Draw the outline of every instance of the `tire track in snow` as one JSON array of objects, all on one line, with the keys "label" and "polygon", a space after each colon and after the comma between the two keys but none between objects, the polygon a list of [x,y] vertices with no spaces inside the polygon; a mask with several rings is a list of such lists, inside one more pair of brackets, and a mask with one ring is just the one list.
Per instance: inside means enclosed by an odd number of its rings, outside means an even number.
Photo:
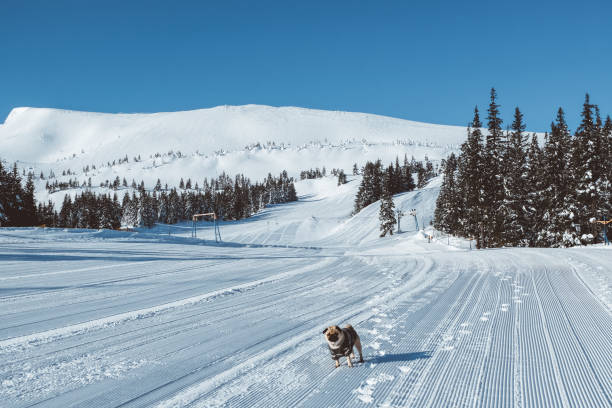
[{"label": "tire track in snow", "polygon": [[16,337],[0,341],[0,351],[5,348],[23,344],[35,343],[54,340],[96,328],[99,328],[127,321],[132,320],[150,317],[171,309],[197,303],[212,298],[237,292],[281,279],[286,279],[309,271],[316,267],[320,267],[326,264],[325,260],[320,264],[311,265],[288,272],[280,273],[272,276],[238,285],[171,302],[160,305],[118,314],[111,316],[71,325],[60,328],[45,331],[24,336]]},{"label": "tire track in snow", "polygon": [[[58,354],[86,346],[95,346],[95,348],[88,348],[88,353],[95,352],[101,355],[108,355],[113,343],[128,344],[114,353],[118,354],[136,348],[141,345],[155,342],[159,340],[175,336],[179,334],[205,326],[211,326],[230,317],[226,314],[216,315],[215,314],[224,310],[235,311],[236,307],[245,307],[240,311],[247,313],[260,304],[269,304],[269,298],[281,298],[291,293],[309,291],[316,289],[327,281],[313,282],[307,285],[279,291],[265,296],[259,296],[255,299],[247,299],[241,302],[228,306],[207,309],[196,313],[189,313],[185,316],[176,317],[171,320],[132,329],[95,339],[39,354],[17,360],[6,360],[0,363],[0,369],[10,365],[20,365],[32,359],[46,359]],[[196,327],[190,326],[186,328],[184,322],[197,319],[200,324]],[[152,338],[149,332],[154,335],[162,329],[164,334]],[[214,315],[213,319],[202,320],[205,315]],[[133,340],[141,340],[134,345]]]}]

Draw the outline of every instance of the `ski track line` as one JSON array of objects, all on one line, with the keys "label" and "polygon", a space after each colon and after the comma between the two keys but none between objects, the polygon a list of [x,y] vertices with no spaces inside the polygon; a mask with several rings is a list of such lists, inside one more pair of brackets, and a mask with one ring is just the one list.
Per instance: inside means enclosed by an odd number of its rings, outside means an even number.
[{"label": "ski track line", "polygon": [[548,316],[546,323],[546,329],[549,333],[552,351],[557,368],[559,377],[566,397],[568,406],[591,406],[591,404],[585,404],[584,386],[591,387],[591,384],[586,382],[583,378],[585,373],[582,361],[577,359],[577,355],[581,354],[573,340],[570,331],[571,327],[563,315],[561,301],[555,293],[552,287],[547,281],[549,272],[546,266],[541,274],[536,277],[536,284],[540,284],[536,289],[541,300],[543,313]]},{"label": "ski track line", "polygon": [[[478,343],[478,338],[473,332],[468,336],[461,336],[450,351],[441,354],[440,362],[442,366],[434,370],[437,374],[437,378],[434,384],[429,390],[429,397],[423,406],[446,406],[459,404],[466,405],[460,398],[460,394],[454,389],[466,389],[465,384],[458,384],[444,380],[451,378],[457,378],[461,381],[465,378],[452,376],[459,368],[461,361],[457,361],[469,345]],[[494,276],[488,271],[482,274],[485,276],[480,288],[478,296],[475,301],[469,304],[470,308],[458,314],[456,322],[448,329],[443,338],[452,337],[454,341],[457,336],[457,321],[474,322],[480,317],[485,317],[484,313],[490,313],[490,310],[496,310],[499,302],[499,283],[496,290],[490,287]],[[474,377],[473,372],[476,368],[476,360],[472,359],[465,368],[464,377]],[[489,328],[489,333],[494,324],[489,320],[479,322],[473,325],[476,329],[485,326]],[[495,307],[484,307],[494,299]],[[495,320],[496,315],[490,315],[486,318]],[[467,313],[467,317],[462,316]],[[468,344],[464,344],[467,340]]]},{"label": "ski track line", "polygon": [[[574,289],[577,285],[572,286],[568,285],[565,278],[559,276],[558,282],[559,286],[563,285],[564,293],[561,297],[552,282],[548,270],[546,274],[547,282],[559,305],[562,313],[559,314],[566,324],[571,329],[568,335],[568,339],[567,343],[573,343],[575,352],[571,354],[577,363],[570,366],[572,370],[579,365],[584,367],[580,376],[571,375],[571,379],[575,381],[578,377],[582,383],[575,388],[582,391],[581,396],[585,399],[599,397],[599,401],[592,400],[585,403],[598,405],[605,403],[601,397],[602,394],[608,404],[612,406],[609,394],[606,389],[595,368],[596,364],[591,357],[590,353],[586,349],[591,342],[592,337],[599,337],[596,330],[590,330],[590,336],[585,341],[581,341],[580,337],[565,305],[561,302],[561,298],[566,299],[573,297],[576,298],[576,303],[580,308],[584,308],[584,304],[589,298],[581,299],[577,297]],[[609,356],[610,349],[601,346],[607,342],[603,338],[594,343],[598,346],[593,351],[594,356],[596,356],[595,361],[600,362],[605,359],[605,356]],[[596,381],[586,381],[584,377],[590,373]],[[592,392],[584,394],[585,388],[589,388]],[[602,392],[593,388],[596,383]],[[578,360],[576,355],[583,355],[583,359]],[[584,315],[593,316],[592,310]],[[580,324],[581,320],[579,318],[576,323]]]},{"label": "ski track line", "polygon": [[[53,316],[53,320],[82,315],[93,312],[100,312],[107,309],[111,310],[119,307],[128,306],[137,303],[141,303],[146,300],[155,301],[160,297],[159,293],[147,298],[140,297],[136,300],[123,303],[114,303],[109,305],[108,299],[119,298],[123,299],[134,292],[141,295],[147,292],[154,293],[159,291],[159,287],[153,287],[146,289],[139,288],[134,291],[123,292],[119,292],[110,296],[103,296],[102,298],[88,299],[84,299],[78,302],[66,303],[56,306],[56,308],[64,308],[73,309],[75,304],[83,303],[90,308],[76,312]],[[171,272],[166,272],[156,273],[148,275],[154,277],[160,274],[185,273],[191,272],[195,270],[201,270],[224,264],[225,262],[215,264],[197,265],[184,268]],[[187,289],[183,289],[170,292],[162,292],[163,297],[174,296],[186,292],[193,292],[207,286],[207,283],[197,286],[193,286]],[[25,322],[11,326],[0,327],[0,331],[45,322],[49,322],[50,318],[43,318],[42,320]],[[108,305],[104,307],[94,306],[97,302],[103,305]],[[198,280],[195,276],[191,281],[196,281]],[[16,313],[11,313],[3,316],[8,316]],[[120,281],[132,280],[128,278]],[[94,286],[99,285],[99,283],[92,285]]]},{"label": "ski track line", "polygon": [[[140,345],[171,337],[189,331],[221,322],[233,315],[216,315],[215,314],[224,309],[231,310],[238,306],[250,306],[243,310],[245,314],[258,305],[269,303],[269,298],[282,298],[289,293],[307,290],[312,291],[329,280],[321,282],[313,282],[307,285],[257,297],[255,304],[252,298],[234,305],[211,309],[175,318],[169,321],[137,328],[95,339],[21,359],[6,362],[0,365],[0,369],[6,366],[22,364],[30,360],[47,358],[70,350],[89,345],[96,345],[94,349],[89,348],[87,353],[95,352],[100,355],[107,355],[114,354],[108,352],[110,348],[114,347],[112,343],[106,344],[106,340],[112,340],[116,343],[121,340],[118,344],[124,345],[121,349],[114,351],[115,355],[135,348]],[[185,321],[196,320],[198,325],[185,328]],[[201,320],[206,315],[215,315],[213,319]],[[141,340],[147,338],[139,344],[133,344],[133,340]],[[155,336],[162,328],[164,334]],[[107,351],[107,353],[98,353],[100,351]],[[142,333],[148,331],[152,333]]]},{"label": "ski track line", "polygon": [[[220,389],[226,389],[228,384],[240,376],[246,374],[255,369],[261,369],[257,367],[261,361],[266,362],[272,360],[276,361],[279,355],[284,355],[289,349],[301,346],[304,341],[312,337],[313,328],[311,327],[300,335],[296,335],[264,352],[260,352],[254,355],[247,356],[243,362],[217,374],[212,377],[199,382],[199,380],[178,388],[165,391],[163,395],[158,399],[170,397],[169,399],[157,403],[156,407],[164,407],[168,406],[177,407],[185,407],[198,403],[201,399],[209,398],[208,394]],[[240,361],[239,356],[230,356],[223,357],[222,360],[235,360]],[[321,309],[325,311],[320,315],[315,315],[316,318],[329,314],[329,306]],[[155,390],[159,390],[176,381],[164,384]],[[152,391],[150,390],[145,394],[135,397],[132,401],[148,394]],[[258,344],[254,344],[243,350],[244,352]],[[302,324],[292,328],[294,329],[303,328]],[[312,316],[312,311],[303,314]],[[122,404],[117,407],[126,405]],[[191,372],[190,375],[196,372]]]},{"label": "ski track line", "polygon": [[81,272],[85,272],[108,269],[113,268],[118,268],[128,266],[141,265],[154,262],[159,262],[159,259],[153,259],[155,260],[139,261],[122,263],[102,266],[96,266],[71,270],[67,270],[24,275],[16,275],[12,276],[0,277],[0,281],[14,280],[18,279],[39,278],[45,276],[58,275],[74,273]]},{"label": "ski track line", "polygon": [[[434,366],[433,372],[438,373],[432,385],[426,388],[426,393],[422,395],[427,400],[417,405],[432,406],[442,406],[446,396],[440,392],[442,382],[455,377],[447,376],[451,362],[455,362],[452,355],[459,351],[458,343],[453,342],[455,335],[457,323],[460,321],[473,321],[473,317],[479,310],[479,305],[486,290],[486,286],[483,286],[478,292],[476,300],[469,305],[470,307],[460,311],[457,315],[457,319],[446,329],[442,335],[442,342],[439,347],[445,353],[440,353]],[[468,314],[467,318],[463,317],[464,313]],[[481,282],[479,280],[475,286]],[[457,363],[453,367],[457,368]]]},{"label": "ski track line", "polygon": [[[87,314],[93,312],[100,312],[104,310],[127,306],[147,300],[155,301],[160,295],[154,295],[147,298],[142,296],[146,293],[154,293],[160,289],[154,286],[152,281],[151,287],[145,289],[139,288],[129,291],[118,291],[109,295],[105,295],[98,297],[81,298],[80,301],[63,303],[54,307],[74,310],[76,305],[82,304],[85,305],[76,312],[72,312],[59,315],[54,315],[51,320],[47,317],[41,316],[41,320],[29,321],[23,321],[18,324],[0,327],[0,332],[21,327],[39,324],[40,323],[48,323],[53,320],[63,319]],[[145,278],[182,273],[187,273],[199,270],[202,270],[222,264],[218,264],[198,265],[182,268],[168,272],[161,272],[120,279],[113,279],[75,286],[73,287],[41,292],[22,294],[10,297],[13,299],[26,297],[33,298],[51,294],[56,295],[60,294],[64,296],[72,290],[78,292],[74,295],[81,296],[83,295],[77,290],[109,284],[121,283]],[[122,299],[129,298],[134,292],[139,296],[137,300],[132,300],[122,303],[109,303],[109,300],[116,298]],[[163,293],[166,297],[179,294],[183,292],[192,292],[197,288],[192,288]],[[12,312],[0,316],[6,319],[11,316],[19,316],[19,312]],[[94,306],[99,303],[107,307]],[[28,311],[33,314],[36,309]]]},{"label": "ski track line", "polygon": [[[321,357],[306,367],[306,359],[300,359],[297,365],[305,370],[316,368],[316,372],[314,376],[310,373],[311,384],[290,395],[279,393],[270,398],[263,398],[252,407],[286,406],[299,407],[306,405],[313,406],[322,406],[317,400],[320,396],[320,389],[325,387],[327,383],[339,376],[346,375],[342,370],[344,365],[339,369],[332,368],[326,355]],[[406,317],[427,306],[432,299],[433,294],[440,290],[439,286],[444,283],[444,289],[448,289],[449,285],[452,285],[453,280],[449,280],[445,274],[408,293],[401,295],[390,302],[379,302],[372,310],[376,316],[386,316],[390,314],[394,316],[394,321],[403,321],[402,318]],[[368,356],[367,331],[363,332],[361,330],[367,327],[367,322],[372,316],[364,316],[368,319],[363,321],[363,317],[356,317],[355,320],[360,331],[364,343],[365,365],[356,363],[357,367],[366,368],[371,356]],[[413,297],[415,293],[424,293],[428,293],[420,298],[421,302],[409,302]],[[401,306],[402,308],[401,314],[393,313]],[[354,387],[359,384],[346,384],[345,387]],[[336,400],[329,400],[324,404],[333,404]],[[395,275],[395,281],[402,278]],[[336,401],[341,404],[348,401]],[[326,343],[322,340],[321,348]],[[351,406],[359,403],[354,401]],[[354,373],[361,374],[361,370]],[[379,357],[375,354],[374,358]],[[428,270],[431,271],[431,265]]]},{"label": "ski track line", "polygon": [[459,297],[453,306],[458,306],[458,310],[451,310],[447,313],[440,326],[434,332],[428,343],[423,349],[435,349],[434,353],[427,363],[423,370],[419,372],[419,378],[415,384],[414,389],[411,391],[406,405],[411,406],[415,405],[419,398],[428,398],[432,390],[427,388],[428,384],[426,380],[429,376],[430,371],[434,369],[438,364],[442,350],[439,348],[435,347],[440,338],[444,338],[444,333],[448,333],[448,328],[456,325],[459,318],[468,306],[476,288],[480,286],[480,281],[484,278],[485,274],[474,274],[474,282],[471,284],[467,284],[465,289],[470,291],[469,292],[459,306]]},{"label": "ski track line", "polygon": [[[410,292],[393,299],[388,303],[384,302],[380,302],[371,310],[377,315],[385,314],[386,315],[391,314],[398,318],[410,315],[425,307],[432,301],[431,296],[439,290],[439,286],[445,283],[444,287],[445,291],[452,284],[454,280],[449,280],[447,276],[443,275],[434,280],[428,282]],[[327,364],[322,365],[323,362],[327,363],[329,359],[323,357],[315,362],[319,374],[312,378],[312,383],[303,389],[298,393],[291,396],[280,394],[270,402],[269,399],[264,399],[255,405],[255,407],[282,406],[302,407],[306,404],[312,406],[317,406],[317,399],[320,395],[320,389],[324,387],[330,381],[336,378],[343,371],[334,369],[327,369]],[[364,347],[365,369],[371,357],[367,353],[368,346],[367,341],[367,336],[361,330],[367,327],[367,322],[373,316],[367,316],[367,321],[357,317],[356,322],[360,329]],[[420,298],[420,302],[410,302],[409,300],[413,298],[414,294],[427,292],[427,294]],[[410,305],[402,309],[401,316],[392,312],[405,304]],[[429,265],[425,273],[431,272],[431,265]],[[403,279],[396,275],[394,280]],[[325,345],[324,339],[321,346]],[[329,404],[332,401],[325,401]],[[422,298],[427,296],[427,300]],[[362,365],[357,363],[358,367]],[[315,391],[311,391],[313,387]]]},{"label": "ski track line", "polygon": [[[458,379],[458,383],[446,381],[440,383],[445,391],[441,392],[438,384],[436,391],[432,392],[432,405],[439,406],[448,406],[455,405],[467,406],[477,400],[479,383],[487,356],[490,350],[493,329],[501,294],[501,283],[487,270],[487,278],[482,289],[467,318],[461,320],[469,324],[459,331],[456,326],[451,333],[456,341],[454,349],[448,352],[447,360],[444,369],[449,375],[442,375],[440,379],[447,378],[453,378]],[[480,320],[483,316],[488,316],[486,321]],[[485,313],[491,313],[492,309],[496,313],[492,315]],[[486,339],[483,350],[483,339]],[[464,327],[463,323],[458,327]],[[497,286],[493,287],[496,282]]]},{"label": "ski track line", "polygon": [[[203,361],[200,363],[195,365],[191,364],[194,368],[189,371],[185,374],[185,369],[181,370],[180,376],[160,384],[155,381],[152,388],[150,388],[144,393],[129,397],[127,401],[122,402],[119,406],[130,405],[134,405],[134,401],[141,400],[136,404],[139,406],[149,406],[155,401],[151,402],[151,396],[170,385],[180,384],[190,377],[213,365],[223,363],[221,362],[232,360],[239,357],[233,355],[229,355],[216,360],[212,362],[208,361]],[[182,350],[193,348],[201,345],[204,342],[199,342],[197,343],[188,345],[178,350],[175,349],[170,351],[166,356],[178,353]],[[235,352],[238,353],[244,353],[254,347],[258,346],[263,342],[268,341],[265,339],[255,344],[251,344],[244,348]],[[163,391],[165,397],[173,393],[175,393],[177,389],[175,388]],[[326,310],[321,316],[329,313],[328,309],[331,305],[327,305],[320,310]],[[303,315],[305,316],[313,312],[305,312]],[[189,384],[185,386],[181,386],[180,389],[186,388]],[[146,400],[150,401],[141,401],[142,396]]]},{"label": "ski track line", "polygon": [[[149,395],[156,390],[161,389],[169,385],[177,383],[201,371],[206,368],[224,361],[233,359],[235,357],[231,355],[212,361],[203,361],[202,364],[196,364],[193,369],[186,374],[184,370],[182,371],[181,376],[149,390],[143,394],[138,395],[130,399],[126,402],[121,403],[120,406],[123,406],[127,404],[132,405],[133,402],[144,396]],[[170,351],[170,353],[160,357],[163,358],[175,354],[183,350],[199,346],[203,343],[201,342],[195,344],[191,344],[181,348],[178,350],[174,349]],[[257,346],[260,342],[254,345],[252,344],[241,350],[237,351],[237,352],[241,353],[253,347]],[[48,401],[54,397],[50,397],[42,401],[37,402],[33,405],[37,405]],[[145,402],[146,405],[138,404],[141,406],[150,406],[150,403]],[[143,341],[143,344],[148,344],[148,341]],[[168,392],[172,392],[176,390],[171,390]],[[66,391],[69,393],[72,391]],[[80,402],[84,404],[84,401]]]},{"label": "ski track line", "polygon": [[[309,385],[289,395],[279,393],[273,398],[264,398],[254,403],[253,407],[286,406],[298,407],[306,404],[312,406],[322,406],[315,400],[321,395],[317,392],[323,385],[343,374],[344,364],[338,369],[333,369],[326,355],[325,354],[317,353],[318,358],[314,364],[319,374],[315,378],[309,377],[313,380]],[[361,313],[349,319],[360,328],[367,327],[363,323],[367,322],[375,315],[381,315],[381,313],[391,313],[391,309],[397,308],[397,306],[404,303],[406,298],[411,298],[414,293],[422,293],[423,290],[430,290],[438,285],[445,278],[440,278],[428,282],[423,286],[418,287],[407,293],[400,292],[400,296],[389,299],[390,303],[379,300],[375,307],[367,311],[365,315]],[[313,363],[306,367],[306,359],[302,358],[294,358],[293,362],[297,361],[298,369],[294,370],[300,372],[300,368],[308,369],[312,367]],[[337,403],[342,404],[343,400],[329,399],[324,403],[333,405]],[[368,345],[364,344],[365,364],[368,364],[367,346]],[[431,270],[431,265],[427,265],[427,269],[422,269],[421,274]],[[413,313],[413,310],[404,310],[405,315]],[[367,366],[355,363],[359,367],[365,367]],[[314,393],[310,390],[316,386]],[[313,354],[318,350],[312,350],[311,354]],[[341,393],[339,397],[344,396]],[[393,282],[391,286],[395,286]],[[362,337],[366,333],[362,333]],[[358,370],[355,374],[359,374]]]},{"label": "ski track line", "polygon": [[570,407],[566,389],[562,380],[556,353],[553,346],[548,325],[542,304],[542,302],[535,279],[535,274],[531,274],[531,278],[534,292],[538,306],[541,324],[542,325],[548,351],[551,360],[555,382],[560,394],[562,407]]},{"label": "ski track line", "polygon": [[[220,262],[215,264],[211,264],[191,266],[174,270],[169,272],[162,272],[139,276],[135,278],[129,277],[125,279],[118,279],[106,281],[100,281],[87,284],[83,284],[73,287],[33,293],[29,291],[27,294],[11,295],[10,300],[26,297],[33,298],[43,295],[53,294],[54,295],[60,294],[64,295],[66,291],[99,286],[104,284],[121,282],[149,277],[157,277],[162,275],[173,274],[188,273],[196,270],[200,270],[222,265],[226,262]],[[91,295],[87,298],[81,298],[76,301],[67,302],[55,307],[75,308],[81,305],[87,305],[93,302],[99,302],[108,303],[109,300],[119,297],[123,298],[132,295],[133,293],[142,294],[146,292],[153,292],[158,290],[158,287],[153,286],[148,288],[138,288],[131,290],[119,291],[108,294],[102,294],[99,296]],[[6,318],[10,316],[23,314],[19,312],[10,312],[5,314],[0,314],[0,317]],[[81,314],[85,311],[82,310],[77,313],[55,316],[55,318],[64,317]],[[175,294],[189,291],[188,289],[170,293],[168,294]],[[24,309],[24,312],[32,312],[37,309]],[[40,323],[40,321],[36,321],[24,324]],[[101,309],[91,309],[87,311],[95,311]],[[0,329],[4,329],[9,328],[6,326]],[[25,324],[11,327],[18,327]],[[47,322],[47,319],[42,320]]]},{"label": "ski track line", "polygon": [[[151,278],[169,275],[184,273],[199,269],[203,269],[231,262],[231,260],[226,260],[221,262],[205,264],[198,264],[199,261],[179,261],[178,264],[191,264],[195,263],[195,265],[190,265],[164,272],[152,272],[143,274],[118,277],[110,279],[88,282],[84,282],[76,285],[58,289],[42,290],[44,291],[36,290],[31,292],[21,293],[0,297],[0,301],[15,300],[13,299],[39,297],[51,294],[54,295],[64,292],[109,284],[125,282],[146,278]],[[157,261],[144,261],[147,262],[159,262]],[[128,264],[127,265],[132,266],[135,264]],[[166,261],[158,261],[161,262],[168,262]]]},{"label": "ski track line", "polygon": [[[206,407],[210,406],[207,399],[213,397],[209,394],[238,377],[239,374],[243,374],[258,367],[266,367],[258,363],[263,361],[276,366],[273,356],[286,353],[288,349],[297,347],[310,340],[311,346],[305,349],[305,353],[313,351],[320,346],[320,340],[313,340],[313,330],[309,329],[295,336],[268,350],[250,358],[238,365],[215,376],[188,388],[176,394],[171,398],[158,404],[155,408],[176,407],[182,407],[191,405],[200,406],[200,400]],[[355,305],[357,310],[350,311],[336,317],[335,321],[345,321],[349,320],[359,323],[375,315],[371,305],[356,300],[347,306]],[[397,293],[403,293],[417,282],[412,279],[399,288],[393,288],[378,299],[378,304],[394,299]],[[292,354],[291,361],[302,356],[296,356]]]},{"label": "ski track line", "polygon": [[[396,346],[399,351],[424,350],[431,353],[435,350],[441,335],[447,325],[448,317],[459,304],[456,299],[464,299],[473,282],[477,278],[477,274],[469,274],[464,271],[456,270],[456,278],[453,283],[422,309],[416,312],[416,321],[405,334],[401,343]],[[383,406],[389,406],[398,404],[402,406],[406,404],[405,399],[409,397],[415,384],[423,379],[420,376],[424,367],[428,366],[427,359],[415,360],[410,365],[410,370],[406,373],[402,373],[397,381],[390,388]],[[452,308],[449,312],[448,304]]]},{"label": "ski track line", "polygon": [[[430,315],[431,309],[436,303],[439,297],[453,290],[463,275],[455,269],[443,275],[429,285],[416,293],[423,294],[417,303],[412,296],[400,299],[394,304],[390,305],[382,304],[378,306],[376,312],[378,321],[374,320],[373,330],[379,334],[374,338],[375,343],[381,342],[389,345],[396,352],[420,350],[414,343],[414,336],[407,337],[404,324],[412,318],[411,324],[412,330],[422,324],[425,319]],[[397,366],[393,364],[387,364],[371,363],[366,378],[358,382],[359,387],[353,390],[353,394],[358,394],[347,401],[351,406],[360,405],[372,400],[374,392],[381,395],[387,395],[402,384],[401,377],[397,379]],[[374,350],[374,359],[385,356],[389,350],[383,349],[379,351],[377,346]],[[398,344],[392,339],[400,339]],[[454,279],[449,279],[449,276],[454,276]],[[442,282],[446,284],[442,287],[440,286]],[[366,358],[366,364],[371,359]],[[393,321],[396,325],[390,325]],[[364,347],[368,347],[367,342]]]},{"label": "ski track line", "polygon": [[546,406],[554,407],[561,406],[561,395],[556,382],[552,360],[546,341],[542,341],[545,337],[544,329],[541,322],[540,306],[535,296],[531,295],[535,293],[533,276],[538,272],[531,268],[530,273],[521,283],[525,290],[530,294],[529,301],[521,303],[522,321],[526,330],[521,331],[522,335],[520,349],[524,363],[521,367],[521,373],[523,380],[525,398],[524,407],[533,407]]},{"label": "ski track line", "polygon": [[156,306],[123,313],[104,318],[98,319],[24,336],[16,337],[0,341],[0,350],[7,347],[25,343],[30,343],[70,336],[80,332],[111,325],[126,321],[149,317],[167,310],[200,302],[212,298],[238,292],[245,289],[254,287],[271,282],[287,278],[304,273],[316,267],[321,267],[330,261],[323,259],[323,265],[317,264],[310,265],[289,272],[285,272],[254,281],[222,289],[164,304]]},{"label": "ski track line", "polygon": [[[436,302],[436,305],[441,307],[442,316],[437,321],[439,322],[422,344],[419,350],[433,350],[431,357],[427,360],[420,360],[415,364],[411,371],[413,375],[407,377],[405,382],[398,385],[398,389],[390,392],[388,398],[383,403],[383,405],[392,405],[394,396],[400,396],[399,404],[407,406],[414,406],[415,402],[426,383],[425,379],[434,366],[442,351],[437,346],[452,325],[456,324],[457,320],[468,305],[467,300],[471,298],[479,282],[485,274],[473,273],[469,280],[465,283],[459,294],[453,297],[454,303],[450,305],[450,308]],[[409,391],[401,389],[408,385],[413,385]],[[404,396],[407,396],[407,400],[403,402]],[[416,378],[411,378],[415,375],[419,376]]]},{"label": "ski track line", "polygon": [[[232,381],[236,380],[240,383],[244,381],[243,378],[236,375],[226,381],[222,379],[212,386],[210,391],[193,393],[193,388],[184,387],[178,394],[187,392],[192,394],[191,401],[185,405],[181,404],[173,405],[182,407],[195,405],[198,406],[200,401],[205,400],[206,402],[204,406],[208,407],[211,399],[219,401],[219,397],[214,398],[210,394],[220,390],[225,395],[227,389],[233,389],[234,387],[226,385]],[[242,364],[246,367],[240,370],[240,374],[246,375],[253,370],[261,370],[271,365],[267,362],[272,361],[273,370],[270,372],[276,371],[277,359],[271,359],[267,357],[266,353],[261,353],[254,356],[247,357],[247,360]],[[311,320],[329,315],[329,307],[336,307],[332,304],[319,309],[314,312],[321,313],[313,316],[313,311],[306,312],[303,316],[311,316]],[[314,327],[310,327],[302,332],[312,338],[312,332],[318,332]],[[302,346],[302,342],[293,337],[294,340],[287,340],[290,342],[296,342],[295,347]],[[319,342],[315,342],[312,347],[306,349],[309,351],[319,346]],[[357,299],[353,299],[353,303],[347,305],[351,306],[356,305],[361,302]],[[284,349],[277,354],[283,355],[287,353],[289,349]],[[295,353],[291,353],[291,359],[299,358]],[[258,364],[252,360],[263,360],[264,364]],[[230,374],[226,371],[219,374],[218,376],[223,376]],[[176,393],[177,389],[170,392]],[[295,328],[303,328],[301,325]],[[220,403],[213,405],[220,406]],[[202,385],[200,383],[196,386]]]},{"label": "ski track line", "polygon": [[[609,315],[612,315],[612,308],[610,304],[606,303],[605,299],[604,299],[602,294],[598,293],[591,287],[581,275],[578,271],[579,270],[578,266],[570,257],[568,261],[572,268],[572,272],[573,272],[575,276],[580,282],[593,296],[603,307],[603,308],[607,310]],[[589,267],[583,264],[583,269]]]},{"label": "ski track line", "polygon": [[[491,276],[498,277],[498,296],[491,324],[492,330],[487,341],[487,359],[484,363],[479,392],[477,396],[479,405],[500,407],[517,405],[514,397],[516,392],[521,392],[513,388],[516,383],[513,377],[515,370],[514,363],[516,351],[513,347],[514,327],[514,317],[500,311],[501,307],[499,302],[502,289],[507,289],[510,297],[514,294],[520,282],[520,275],[515,266],[496,273],[491,267]],[[500,276],[511,277],[513,282],[508,285],[502,285]],[[520,313],[519,305],[514,304],[513,313]],[[499,263],[497,259],[490,260],[492,265]],[[511,257],[508,262],[513,263]]]}]

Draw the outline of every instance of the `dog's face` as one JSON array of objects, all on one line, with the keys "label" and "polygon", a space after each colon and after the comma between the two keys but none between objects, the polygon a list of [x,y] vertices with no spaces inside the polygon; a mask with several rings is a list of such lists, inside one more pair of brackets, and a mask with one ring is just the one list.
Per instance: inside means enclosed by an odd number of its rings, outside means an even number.
[{"label": "dog's face", "polygon": [[330,326],[323,331],[323,333],[326,337],[327,342],[331,345],[333,345],[341,343],[343,339],[343,333],[340,327],[338,326]]}]

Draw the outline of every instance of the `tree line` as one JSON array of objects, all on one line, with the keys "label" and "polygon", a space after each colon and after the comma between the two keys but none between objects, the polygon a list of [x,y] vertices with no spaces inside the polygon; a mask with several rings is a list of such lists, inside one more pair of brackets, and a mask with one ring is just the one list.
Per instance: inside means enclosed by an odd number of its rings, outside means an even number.
[{"label": "tree line", "polygon": [[189,191],[178,191],[176,188],[161,190],[159,181],[153,191],[147,191],[142,183],[130,193],[126,191],[120,203],[116,193],[111,194],[97,194],[88,189],[72,198],[70,194],[65,195],[59,212],[56,211],[52,202],[36,206],[34,198],[34,186],[31,173],[24,187],[15,163],[12,171],[5,171],[0,161],[0,226],[30,226],[44,224],[50,227],[75,228],[101,228],[116,229],[122,227],[144,226],[151,227],[157,222],[171,224],[190,219],[194,213],[214,212],[223,219],[237,220],[249,217],[269,205],[297,201],[297,196],[293,180],[284,170],[277,178],[269,174],[263,182],[251,183],[250,179],[241,174],[233,178],[224,173],[214,179],[204,179],[202,188]]},{"label": "tree line", "polygon": [[448,233],[474,239],[478,248],[509,246],[560,247],[602,242],[601,226],[593,222],[612,215],[612,121],[609,116],[603,122],[598,106],[591,103],[587,93],[581,113],[581,121],[575,132],[571,133],[566,122],[564,111],[560,108],[541,145],[535,133],[529,139],[521,111],[517,106],[510,128],[503,131],[495,90],[491,89],[487,120],[488,131],[484,136],[477,106],[465,141],[458,156],[451,154],[443,164],[443,180],[434,215],[434,227]]},{"label": "tree line", "polygon": [[22,185],[22,179],[18,172],[17,163],[13,164],[12,170],[5,168],[0,160],[0,227],[16,226],[18,227],[35,225],[38,221],[36,214],[36,205],[34,195],[34,189],[33,176],[29,174],[24,185]]},{"label": "tree line", "polygon": [[[403,165],[400,165],[398,157],[396,157],[395,164],[391,164],[384,168],[380,159],[374,162],[368,161],[364,167],[357,173],[355,165],[353,173],[362,174],[362,180],[355,199],[353,214],[357,213],[369,205],[381,199],[385,194],[392,196],[395,194],[414,190],[416,188],[423,188],[432,178],[436,176],[436,171],[431,161],[425,156],[425,163],[416,161],[413,157],[410,162],[405,155]],[[417,174],[417,183],[414,182],[413,173]]]}]

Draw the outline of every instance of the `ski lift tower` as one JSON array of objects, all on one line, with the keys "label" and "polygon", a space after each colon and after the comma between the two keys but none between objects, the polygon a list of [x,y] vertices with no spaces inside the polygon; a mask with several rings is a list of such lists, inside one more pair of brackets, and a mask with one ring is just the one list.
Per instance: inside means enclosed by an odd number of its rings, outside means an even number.
[{"label": "ski lift tower", "polygon": [[397,217],[397,233],[401,233],[400,224],[401,217],[405,215],[403,211],[402,210],[398,208],[399,209],[396,209],[395,213]]},{"label": "ski lift tower", "polygon": [[418,222],[416,209],[412,209],[409,214],[410,215],[414,216],[416,227],[416,229],[418,232],[419,228]]},{"label": "ski lift tower", "polygon": [[192,215],[192,238],[197,238],[197,224],[198,218],[209,216],[213,216],[214,230],[215,238],[215,242],[221,242],[221,236],[216,214],[213,212],[208,213],[196,214]]}]

